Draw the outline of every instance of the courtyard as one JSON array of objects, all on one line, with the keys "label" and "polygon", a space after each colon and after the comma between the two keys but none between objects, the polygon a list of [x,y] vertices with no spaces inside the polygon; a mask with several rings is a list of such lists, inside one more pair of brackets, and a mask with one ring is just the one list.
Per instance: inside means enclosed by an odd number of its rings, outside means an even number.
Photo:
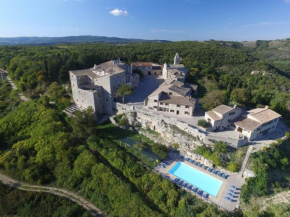
[{"label": "courtyard", "polygon": [[153,76],[144,76],[144,77],[141,81],[140,79],[140,84],[138,88],[133,91],[135,92],[131,95],[125,97],[125,102],[128,103],[143,103],[146,98],[152,93],[165,81],[162,77],[155,76],[151,75]]}]

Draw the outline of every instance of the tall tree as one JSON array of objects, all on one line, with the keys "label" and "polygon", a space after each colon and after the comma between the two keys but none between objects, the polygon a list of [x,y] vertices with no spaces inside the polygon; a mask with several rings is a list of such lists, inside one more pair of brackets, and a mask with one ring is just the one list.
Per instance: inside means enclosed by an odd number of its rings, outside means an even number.
[{"label": "tall tree", "polygon": [[132,87],[128,85],[124,84],[120,86],[117,91],[116,94],[117,97],[122,97],[122,101],[124,105],[124,101],[125,95],[129,95],[133,93]]}]

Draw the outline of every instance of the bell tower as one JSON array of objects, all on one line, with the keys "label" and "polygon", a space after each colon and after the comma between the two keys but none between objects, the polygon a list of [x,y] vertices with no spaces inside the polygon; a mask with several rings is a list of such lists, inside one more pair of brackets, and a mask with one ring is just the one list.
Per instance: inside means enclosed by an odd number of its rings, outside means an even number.
[{"label": "bell tower", "polygon": [[180,57],[178,52],[177,52],[174,58],[174,65],[180,64]]}]

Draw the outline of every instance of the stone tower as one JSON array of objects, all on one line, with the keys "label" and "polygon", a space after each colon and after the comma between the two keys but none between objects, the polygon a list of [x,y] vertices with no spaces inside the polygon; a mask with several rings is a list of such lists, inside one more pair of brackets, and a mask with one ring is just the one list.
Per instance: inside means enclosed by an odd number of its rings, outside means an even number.
[{"label": "stone tower", "polygon": [[178,52],[177,52],[174,58],[174,65],[179,64],[180,64],[180,57]]}]

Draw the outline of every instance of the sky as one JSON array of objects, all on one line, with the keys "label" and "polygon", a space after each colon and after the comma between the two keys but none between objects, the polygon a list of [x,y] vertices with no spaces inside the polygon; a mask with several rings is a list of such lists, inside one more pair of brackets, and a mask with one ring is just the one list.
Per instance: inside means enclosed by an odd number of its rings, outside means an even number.
[{"label": "sky", "polygon": [[176,41],[189,40],[206,40],[210,39],[221,40],[244,41],[259,40],[268,40],[290,38],[290,0],[0,0],[0,37],[37,36],[67,36],[88,35],[129,38],[150,39],[159,39]]}]

